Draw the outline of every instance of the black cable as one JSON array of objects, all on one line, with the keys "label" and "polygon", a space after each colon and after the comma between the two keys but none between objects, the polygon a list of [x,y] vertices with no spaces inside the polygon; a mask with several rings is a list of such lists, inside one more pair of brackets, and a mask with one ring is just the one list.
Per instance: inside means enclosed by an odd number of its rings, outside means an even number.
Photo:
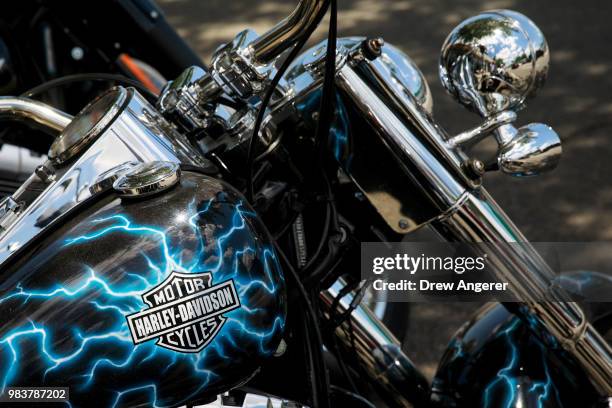
[{"label": "black cable", "polygon": [[292,62],[297,56],[312,34],[326,13],[328,6],[323,6],[317,17],[313,22],[306,30],[304,34],[292,49],[287,57],[279,68],[276,74],[269,85],[269,87],[261,103],[254,127],[253,133],[248,145],[247,162],[247,198],[252,204],[254,198],[253,169],[255,150],[256,144],[259,138],[259,133],[266,111],[266,109],[277,86],[284,73],[288,68]]},{"label": "black cable", "polygon": [[332,121],[335,114],[335,88],[336,62],[337,22],[337,0],[330,0],[330,21],[325,62],[325,70],[319,112],[319,118],[315,135],[315,149],[316,159],[322,163],[319,167],[325,184],[328,206],[326,210],[326,217],[318,247],[314,254],[302,269],[306,271],[310,270],[317,262],[320,254],[328,241],[331,232],[338,232],[338,226],[337,211],[335,206],[331,184],[327,176],[325,166],[325,159],[323,147],[327,144]]},{"label": "black cable", "polygon": [[343,374],[352,391],[359,394],[358,389],[355,383],[352,378],[352,377],[342,353],[340,346],[338,343],[338,336],[332,330],[330,337],[332,338],[332,342],[338,363]]},{"label": "black cable", "polygon": [[315,145],[320,148],[328,142],[332,119],[335,114],[335,93],[336,57],[337,27],[337,0],[330,0],[330,19],[325,61],[325,69],[321,97],[317,129],[315,135]]},{"label": "black cable", "polygon": [[[322,170],[322,177],[324,180],[326,188],[327,204],[325,222],[322,231],[321,237],[316,251],[308,261],[302,270],[305,275],[310,275],[315,265],[317,265],[316,269],[320,270],[326,267],[328,263],[334,262],[333,256],[337,254],[337,252],[332,253],[329,243],[334,244],[339,243],[339,241],[333,242],[329,239],[331,232],[336,233],[340,232],[336,205],[334,201],[332,188],[326,173],[325,170]],[[326,244],[328,244],[328,248],[330,249],[322,262],[319,258],[321,253]]]},{"label": "black cable", "polygon": [[48,91],[54,88],[68,85],[74,83],[92,81],[96,81],[113,82],[134,87],[135,88],[146,96],[149,101],[157,101],[158,96],[145,87],[142,83],[122,75],[105,73],[83,73],[79,74],[67,75],[47,81],[21,94],[20,96],[29,98]]},{"label": "black cable", "polygon": [[331,390],[335,392],[346,396],[352,398],[357,401],[358,401],[364,405],[372,408],[376,408],[376,406],[371,402],[362,396],[356,393],[352,392],[351,392],[340,387],[333,385],[330,386]]},{"label": "black cable", "polygon": [[289,222],[282,227],[274,236],[275,240],[277,240],[283,236],[293,225],[297,219],[301,214],[301,212],[297,212],[291,217],[290,222]]},{"label": "black cable", "polygon": [[311,396],[313,404],[318,404],[319,396],[319,385],[317,377],[317,372],[318,368],[315,362],[315,357],[313,351],[313,346],[311,340],[311,332],[309,331],[308,318],[306,310],[303,310],[304,316],[302,323],[303,335],[307,361],[308,361],[309,369],[307,374],[311,388]]},{"label": "black cable", "polygon": [[[320,359],[322,360],[323,346],[323,337],[317,321],[317,314],[313,306],[309,295],[306,289],[302,283],[296,270],[278,244],[274,242],[275,248],[281,260],[289,271],[303,300],[306,307],[306,310],[312,321],[312,325],[310,328],[314,332],[316,341],[319,346],[318,350]],[[314,401],[317,407],[323,407],[328,406],[329,382],[328,374],[324,368],[324,363],[322,373],[324,380],[322,384],[323,388],[322,390],[323,395],[319,397],[317,391],[317,397],[322,399],[323,403],[320,401]],[[318,369],[314,368],[315,372]]]},{"label": "black cable", "polygon": [[[333,114],[334,86],[336,63],[337,21],[337,4],[336,0],[330,0],[330,21],[326,53],[324,79],[322,89],[321,102],[319,110],[319,117],[315,139],[316,143],[320,144],[320,136],[325,133],[329,134],[329,130]],[[263,160],[277,148],[282,140],[283,134],[281,134],[275,141],[270,144],[266,150],[255,158],[255,162]]]}]

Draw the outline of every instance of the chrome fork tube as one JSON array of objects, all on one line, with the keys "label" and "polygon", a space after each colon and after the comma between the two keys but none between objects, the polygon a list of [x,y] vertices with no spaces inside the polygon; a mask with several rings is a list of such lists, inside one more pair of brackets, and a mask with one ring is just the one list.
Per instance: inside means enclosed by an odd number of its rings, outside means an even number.
[{"label": "chrome fork tube", "polygon": [[[427,381],[401,349],[401,344],[377,317],[365,305],[359,304],[354,308],[349,318],[343,321],[335,330],[337,336],[348,351],[354,352],[360,366],[367,374],[372,382],[385,390],[385,394],[392,398],[401,406],[409,406],[427,401],[429,389]],[[353,292],[347,294],[338,301],[334,302],[346,285],[343,280],[339,279],[328,289],[322,292],[320,296],[327,318],[333,315],[341,316],[351,309],[351,304],[356,300]]]},{"label": "chrome fork tube", "polygon": [[[554,341],[546,341],[552,347],[557,346],[567,351],[583,368],[600,393],[607,396],[612,395],[612,350],[606,341],[588,321],[580,306],[572,301],[561,292],[550,293],[550,283],[554,273],[551,268],[486,191],[482,188],[477,194],[467,193],[461,203],[444,216],[430,224],[446,240],[457,242],[486,242],[487,260],[500,281],[510,282],[520,303],[507,303],[507,308],[522,318],[541,338],[549,339],[551,335]],[[541,299],[555,297],[555,301],[542,303]]]},{"label": "chrome fork tube", "polygon": [[50,131],[54,133],[59,133],[69,124],[73,117],[46,104],[30,99],[18,97],[0,97],[0,118],[7,118],[37,125],[44,130]]},{"label": "chrome fork tube", "polygon": [[324,5],[325,0],[300,0],[299,4],[292,14],[259,38],[251,45],[251,49],[252,55],[256,63],[267,63],[271,61],[296,42],[308,26],[313,22]]},{"label": "chrome fork tube", "polygon": [[[342,66],[337,76],[338,89],[350,99],[361,116],[367,120],[375,131],[370,137],[379,137],[391,152],[394,160],[411,165],[406,177],[417,179],[415,194],[428,195],[429,204],[439,210],[439,216],[429,221],[433,228],[449,241],[491,243],[491,253],[489,259],[502,280],[514,283],[508,287],[516,288],[515,297],[522,302],[506,305],[512,312],[521,317],[544,339],[551,337],[579,363],[600,393],[606,396],[612,395],[612,352],[609,345],[587,320],[580,306],[569,301],[559,292],[556,302],[537,302],[542,299],[551,299],[548,287],[553,271],[502,210],[482,187],[468,185],[457,172],[452,161],[460,158],[451,156],[445,145],[447,136],[419,106],[413,96],[399,95],[391,91],[385,79],[376,74],[366,61]],[[442,154],[430,154],[437,151]]]}]

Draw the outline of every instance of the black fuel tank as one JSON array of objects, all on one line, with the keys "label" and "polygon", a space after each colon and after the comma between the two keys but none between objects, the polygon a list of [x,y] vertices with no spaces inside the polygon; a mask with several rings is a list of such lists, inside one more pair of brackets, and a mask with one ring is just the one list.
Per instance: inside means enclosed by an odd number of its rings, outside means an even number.
[{"label": "black fuel tank", "polygon": [[250,378],[265,359],[275,352],[285,327],[286,307],[284,279],[272,246],[259,219],[237,192],[222,182],[193,172],[183,172],[180,184],[163,194],[140,200],[122,199],[109,193],[33,246],[0,275],[0,390],[12,386],[69,386],[71,406],[174,406],[222,392]]}]

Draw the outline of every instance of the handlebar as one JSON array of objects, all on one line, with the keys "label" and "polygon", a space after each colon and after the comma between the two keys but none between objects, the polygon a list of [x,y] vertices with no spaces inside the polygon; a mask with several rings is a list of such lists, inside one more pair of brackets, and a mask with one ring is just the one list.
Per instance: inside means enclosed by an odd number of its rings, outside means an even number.
[{"label": "handlebar", "polygon": [[266,63],[271,61],[296,42],[304,31],[316,18],[320,11],[326,4],[326,0],[300,0],[296,9],[287,17],[270,30],[257,39],[251,46],[254,60],[258,63]]}]

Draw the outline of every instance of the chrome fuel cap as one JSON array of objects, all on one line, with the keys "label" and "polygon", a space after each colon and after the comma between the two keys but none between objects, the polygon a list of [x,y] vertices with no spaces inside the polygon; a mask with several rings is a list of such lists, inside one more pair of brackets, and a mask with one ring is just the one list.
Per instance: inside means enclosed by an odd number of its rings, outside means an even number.
[{"label": "chrome fuel cap", "polygon": [[113,184],[113,188],[120,194],[125,197],[140,197],[147,196],[161,192],[170,188],[179,182],[180,178],[180,168],[178,164],[170,162],[155,161],[139,164],[134,167],[120,176]]}]

